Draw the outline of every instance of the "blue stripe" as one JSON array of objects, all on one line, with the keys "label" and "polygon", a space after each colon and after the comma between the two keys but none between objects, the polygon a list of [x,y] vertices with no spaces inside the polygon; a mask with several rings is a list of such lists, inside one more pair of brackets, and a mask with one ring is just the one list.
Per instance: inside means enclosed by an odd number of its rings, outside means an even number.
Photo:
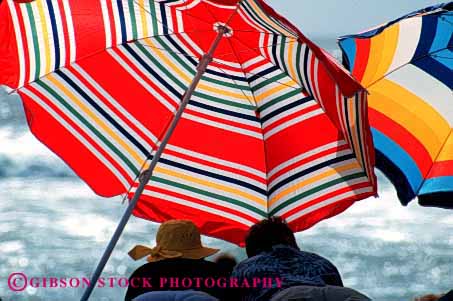
[{"label": "blue stripe", "polygon": [[127,40],[127,37],[125,19],[124,11],[122,2],[121,0],[117,0],[118,9],[119,13],[120,22],[121,26],[122,40],[121,40],[124,44]]},{"label": "blue stripe", "polygon": [[444,177],[440,177],[431,179],[427,179],[424,183],[420,191],[420,195],[430,194],[434,193],[445,192],[453,192],[453,176],[447,177],[448,176]]},{"label": "blue stripe", "polygon": [[54,41],[54,45],[55,61],[54,70],[56,70],[61,66],[60,57],[60,46],[57,27],[55,14],[52,2],[51,0],[47,0],[48,9],[51,22],[53,37]]},{"label": "blue stripe", "polygon": [[430,53],[430,50],[433,44],[437,30],[438,19],[437,17],[433,17],[427,16],[429,17],[423,17],[422,22],[422,28],[420,37],[418,45],[415,53],[412,60],[416,60],[421,58],[425,56]]},{"label": "blue stripe", "polygon": [[349,38],[347,39],[341,40],[339,43],[340,47],[342,50],[344,55],[346,55],[342,58],[347,60],[345,61],[347,67],[350,71],[354,70],[356,56],[357,52],[357,48],[356,44],[355,39]]},{"label": "blue stripe", "polygon": [[443,83],[452,90],[453,88],[453,78],[451,68],[447,67],[435,59],[429,56],[418,60],[412,63],[414,65],[426,72]]},{"label": "blue stripe", "polygon": [[123,45],[125,50],[134,57],[141,66],[161,84],[173,94],[176,98],[180,99],[182,98],[182,94],[177,91],[172,85],[165,80],[149,65],[128,45],[130,44],[126,44],[124,45]]},{"label": "blue stripe", "polygon": [[[443,16],[439,18],[439,20],[435,37],[430,52],[434,52],[439,50],[440,49],[448,48],[447,47],[450,39],[453,33],[453,25],[449,23],[450,21],[446,19],[447,18]],[[453,17],[449,19],[453,22]]]},{"label": "blue stripe", "polygon": [[417,191],[423,182],[423,177],[416,163],[408,153],[396,143],[381,132],[375,128],[372,128],[373,140],[374,140],[375,148],[385,155],[396,166],[401,170],[407,179],[413,191]]}]

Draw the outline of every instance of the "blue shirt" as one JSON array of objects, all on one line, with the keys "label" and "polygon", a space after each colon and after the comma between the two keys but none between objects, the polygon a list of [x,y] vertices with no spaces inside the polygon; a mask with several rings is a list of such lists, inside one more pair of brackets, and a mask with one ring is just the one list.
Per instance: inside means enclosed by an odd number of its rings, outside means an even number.
[{"label": "blue shirt", "polygon": [[263,253],[245,260],[238,265],[233,272],[232,277],[236,277],[240,282],[244,279],[251,280],[255,278],[280,278],[282,287],[278,288],[278,283],[274,280],[271,288],[258,288],[248,289],[242,292],[242,301],[268,301],[277,292],[286,288],[298,285],[323,286],[328,285],[343,286],[340,274],[335,266],[328,260],[318,255],[312,253],[301,251],[291,247],[283,245],[274,246],[272,251]]}]

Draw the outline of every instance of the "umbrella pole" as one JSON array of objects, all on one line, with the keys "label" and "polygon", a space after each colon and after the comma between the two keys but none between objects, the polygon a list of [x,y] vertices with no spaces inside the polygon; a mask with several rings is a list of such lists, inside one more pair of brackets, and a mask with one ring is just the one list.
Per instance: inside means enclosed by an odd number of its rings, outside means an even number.
[{"label": "umbrella pole", "polygon": [[149,168],[140,179],[140,183],[134,195],[120,221],[91,279],[89,286],[85,291],[80,301],[87,301],[96,285],[103,270],[115,247],[138,202],[138,201],[144,190],[146,185],[151,179],[153,171],[162,155],[164,150],[172,135],[178,123],[196,88],[207,68],[213,59],[213,55],[219,44],[222,38],[230,30],[225,27],[219,25],[218,33],[209,50],[201,59],[197,68],[197,72],[190,86],[184,95],[180,105],[159,147],[150,164]]}]

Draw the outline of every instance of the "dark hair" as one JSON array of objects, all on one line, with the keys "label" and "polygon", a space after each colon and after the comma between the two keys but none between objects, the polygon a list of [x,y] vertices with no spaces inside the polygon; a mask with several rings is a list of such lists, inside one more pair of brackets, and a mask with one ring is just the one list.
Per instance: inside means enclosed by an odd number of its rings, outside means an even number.
[{"label": "dark hair", "polygon": [[266,251],[271,251],[273,246],[281,244],[293,247],[299,250],[293,231],[289,227],[285,220],[280,217],[271,217],[271,218],[263,220],[252,226],[249,231],[245,239],[247,256],[252,257]]},{"label": "dark hair", "polygon": [[231,274],[237,264],[237,260],[232,255],[224,253],[224,254],[219,255],[214,261],[220,268],[229,274]]}]

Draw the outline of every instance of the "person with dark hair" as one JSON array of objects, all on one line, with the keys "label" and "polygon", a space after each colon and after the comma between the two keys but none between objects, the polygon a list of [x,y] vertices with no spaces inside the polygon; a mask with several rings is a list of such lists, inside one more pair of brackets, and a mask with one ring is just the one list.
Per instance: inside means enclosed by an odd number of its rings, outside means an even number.
[{"label": "person with dark hair", "polygon": [[[320,295],[327,296],[326,290],[332,291],[334,287],[343,288],[343,283],[337,268],[328,260],[316,254],[302,251],[297,244],[294,234],[288,225],[282,218],[274,217],[264,220],[251,227],[246,237],[246,253],[249,258],[239,264],[234,270],[232,276],[237,278],[241,282],[245,279],[252,281],[256,279],[281,279],[272,283],[272,285],[262,288],[253,288],[242,290],[240,300],[254,301],[285,300],[289,297],[298,299],[298,294],[303,294],[302,301],[306,297],[312,297]],[[350,289],[345,289],[350,296],[354,295],[355,300],[370,300],[370,299]],[[339,298],[334,301],[349,300],[346,298]],[[316,300],[331,300],[329,299],[312,299]],[[322,290],[316,289],[323,286]]]},{"label": "person with dark hair", "polygon": [[222,270],[228,272],[230,275],[237,264],[237,261],[232,255],[224,253],[225,254],[220,254],[214,261]]}]

